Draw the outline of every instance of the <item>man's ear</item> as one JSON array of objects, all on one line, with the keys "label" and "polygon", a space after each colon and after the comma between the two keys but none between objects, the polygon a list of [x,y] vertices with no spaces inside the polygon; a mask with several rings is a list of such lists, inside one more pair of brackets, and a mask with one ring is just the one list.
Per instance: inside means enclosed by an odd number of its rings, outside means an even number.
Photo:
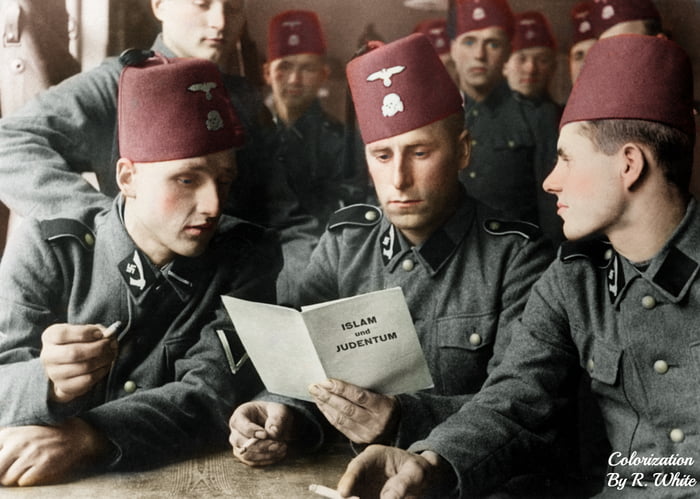
[{"label": "man's ear", "polygon": [[262,67],[262,71],[263,77],[267,85],[271,85],[271,71],[270,62],[265,62]]},{"label": "man's ear", "polygon": [[116,170],[116,180],[121,192],[124,197],[135,197],[136,193],[135,184],[135,164],[130,160],[125,158],[121,158],[117,161]]},{"label": "man's ear", "polygon": [[160,21],[162,22],[162,16],[161,12],[162,4],[166,1],[164,0],[151,0],[151,7],[155,17]]},{"label": "man's ear", "polygon": [[637,144],[633,143],[628,143],[622,146],[620,153],[624,159],[624,165],[621,171],[621,176],[624,187],[628,190],[634,190],[641,182],[647,172],[648,165],[647,160],[647,155],[643,149]]},{"label": "man's ear", "polygon": [[471,153],[471,140],[469,132],[466,128],[459,135],[457,147],[460,148],[458,151],[459,169],[460,171],[464,169],[468,166]]},{"label": "man's ear", "polygon": [[322,67],[323,79],[324,82],[328,80],[330,78],[331,70],[330,66],[328,63],[324,63]]}]

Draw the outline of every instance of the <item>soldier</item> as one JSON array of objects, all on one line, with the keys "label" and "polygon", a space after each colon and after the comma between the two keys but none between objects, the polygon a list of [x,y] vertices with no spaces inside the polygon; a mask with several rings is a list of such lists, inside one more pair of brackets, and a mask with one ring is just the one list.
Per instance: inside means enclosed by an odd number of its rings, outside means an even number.
[{"label": "soldier", "polygon": [[[339,380],[327,380],[309,387],[313,400],[327,420],[354,443],[390,442],[404,447],[422,436],[479,388],[491,367],[497,364],[510,339],[509,326],[519,317],[530,287],[551,259],[550,247],[533,224],[503,220],[497,212],[467,196],[457,174],[466,166],[469,155],[468,133],[464,128],[461,95],[425,35],[415,34],[374,49],[348,63],[347,73],[371,176],[382,209],[366,205],[351,206],[334,214],[299,285],[302,304],[314,303],[397,286],[402,287],[436,387],[429,391],[388,397]],[[323,423],[301,402],[268,395],[268,402],[256,401],[240,408],[231,416],[233,454],[250,465],[268,464],[283,458],[291,438],[312,447],[321,443]],[[252,436],[261,439],[242,453],[243,443]],[[426,411],[427,400],[435,401],[435,411]],[[426,85],[425,74],[433,75]]]},{"label": "soldier", "polygon": [[585,0],[575,4],[572,8],[570,14],[573,31],[572,45],[569,51],[569,71],[572,84],[575,83],[583,65],[585,57],[587,53],[596,41],[590,18],[590,14],[592,7],[592,0]]},{"label": "soldier", "polygon": [[642,34],[654,36],[663,32],[660,15],[652,0],[594,0],[590,15],[593,28],[593,35],[598,39],[621,34]]},{"label": "soldier", "polygon": [[542,13],[535,11],[517,13],[514,17],[515,30],[512,42],[512,52],[504,67],[504,73],[511,89],[530,99],[548,101],[554,104],[549,94],[549,84],[556,68],[556,42],[552,33],[549,21]]},{"label": "soldier", "polygon": [[443,18],[427,19],[417,24],[414,29],[413,33],[422,33],[428,37],[439,56],[449,73],[455,83],[458,84],[458,78],[454,62],[451,57],[450,50],[450,40],[447,28],[447,20]]},{"label": "soldier", "polygon": [[460,178],[470,195],[488,205],[500,210],[508,217],[521,219],[539,224],[545,234],[557,244],[563,239],[560,222],[553,214],[555,198],[538,188],[556,160],[557,115],[511,91],[503,75],[503,67],[510,54],[510,44],[513,36],[514,22],[512,11],[505,0],[457,0],[455,12],[455,37],[452,41],[451,52],[459,77],[460,88],[464,98],[466,127],[470,132],[472,143],[471,166],[460,173]]},{"label": "soldier", "polygon": [[688,57],[678,45],[663,38],[629,34],[601,40],[591,49],[565,109],[561,123],[558,164],[543,185],[558,196],[558,211],[569,243],[561,246],[559,257],[536,284],[503,361],[476,396],[409,451],[372,445],[350,464],[338,487],[341,494],[372,497],[365,484],[383,485],[386,498],[416,494],[429,482],[433,492],[463,496],[481,493],[505,480],[547,441],[547,430],[563,398],[575,396],[564,389],[564,382],[582,368],[590,373],[612,446],[604,493],[661,497],[697,496],[699,446],[697,344],[700,220],[697,203],[688,193],[695,130],[692,112],[692,68]]},{"label": "soldier", "polygon": [[110,208],[96,214],[80,211],[75,217],[29,220],[11,237],[0,268],[0,397],[3,401],[0,428],[0,484],[31,485],[62,479],[86,464],[101,469],[134,469],[212,449],[226,442],[225,420],[235,405],[255,394],[260,382],[251,365],[229,364],[227,353],[240,360],[243,352],[220,301],[221,293],[274,302],[275,278],[282,261],[275,238],[260,227],[220,214],[236,171],[232,149],[243,139],[216,65],[206,60],[156,57],[122,71],[119,90],[119,153],[115,177],[121,191]]},{"label": "soldier", "polygon": [[[92,212],[108,207],[119,190],[111,166],[116,160],[116,112],[117,82],[122,66],[118,58],[108,58],[98,67],[68,79],[43,93],[12,115],[0,121],[0,199],[18,215],[43,218],[61,213]],[[223,79],[233,106],[246,132],[246,146],[237,151],[238,175],[224,212],[280,230],[286,260],[296,258],[307,259],[318,238],[314,234],[317,222],[311,217],[300,212],[296,197],[268,165],[268,157],[263,144],[264,115],[270,116],[259,94],[245,78],[224,73]],[[214,0],[203,2],[188,0],[150,0],[153,12],[162,25],[162,32],[155,40],[151,50],[169,57],[196,57],[227,65],[235,48],[244,20],[244,0]],[[100,191],[96,191],[79,173],[92,170],[96,175]],[[144,57],[131,51],[126,58]]]},{"label": "soldier", "polygon": [[[58,83],[67,77],[79,72],[80,65],[69,52],[68,17],[65,1],[27,0],[2,0],[0,4],[0,19],[4,21],[3,43],[0,47],[0,114],[6,116],[22,105],[29,99],[49,86]],[[0,203],[0,255],[4,248],[6,235],[9,224],[9,210]]]},{"label": "soldier", "polygon": [[318,234],[322,233],[331,214],[341,206],[341,186],[343,179],[344,126],[323,110],[318,97],[319,91],[329,77],[330,68],[325,59],[326,43],[318,16],[313,11],[289,10],[274,16],[269,23],[267,60],[263,68],[263,75],[272,92],[272,105],[275,130],[270,139],[270,147],[275,169],[280,171],[298,198],[302,209],[318,219]]}]

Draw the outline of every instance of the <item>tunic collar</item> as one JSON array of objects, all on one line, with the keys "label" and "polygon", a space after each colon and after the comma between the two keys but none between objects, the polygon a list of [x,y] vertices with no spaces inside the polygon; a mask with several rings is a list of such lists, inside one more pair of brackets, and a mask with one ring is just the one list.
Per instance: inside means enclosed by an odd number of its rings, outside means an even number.
[{"label": "tunic collar", "polygon": [[323,111],[319,101],[316,98],[311,104],[307,110],[293,123],[290,125],[286,125],[279,117],[277,113],[273,114],[273,119],[279,132],[290,132],[296,135],[300,140],[304,139],[311,124],[320,120],[323,116]]},{"label": "tunic collar", "polygon": [[194,258],[176,257],[173,261],[161,268],[156,267],[150,260],[135,244],[125,229],[122,216],[124,203],[123,198],[120,193],[114,201],[113,209],[108,213],[102,230],[106,232],[107,239],[112,244],[108,249],[111,265],[115,265],[131,296],[138,301],[144,301],[151,292],[165,281],[174,290],[181,301],[186,302],[191,296],[195,282],[205,274],[206,260],[203,255]]},{"label": "tunic collar", "polygon": [[414,247],[407,240],[387,219],[383,218],[380,239],[380,249],[383,261],[389,271],[393,272],[399,263],[404,261],[408,253],[413,253],[417,261],[426,268],[431,276],[437,274],[455,252],[471,227],[475,213],[475,207],[474,200],[463,194],[457,210],[444,225],[437,230],[424,242],[418,246]]},{"label": "tunic collar", "polygon": [[616,253],[610,264],[615,260],[619,268],[623,269],[622,278],[627,277],[627,281],[621,283],[621,290],[614,300],[615,305],[618,305],[630,283],[637,277],[643,278],[656,289],[658,293],[671,303],[678,303],[686,297],[700,270],[700,250],[700,217],[696,202],[693,198],[688,205],[686,213],[681,222],[659,253],[655,256],[642,268],[634,265]]},{"label": "tunic collar", "polygon": [[464,101],[465,115],[469,117],[473,110],[480,112],[487,110],[492,114],[498,109],[505,100],[512,97],[512,92],[506,81],[501,81],[483,101],[478,102],[470,98],[464,94]]}]

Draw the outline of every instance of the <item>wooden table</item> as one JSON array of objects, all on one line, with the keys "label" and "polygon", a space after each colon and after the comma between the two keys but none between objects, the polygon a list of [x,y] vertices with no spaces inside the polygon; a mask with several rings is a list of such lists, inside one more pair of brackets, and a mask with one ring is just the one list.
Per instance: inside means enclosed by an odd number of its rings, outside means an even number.
[{"label": "wooden table", "polygon": [[321,497],[308,491],[308,486],[313,483],[325,485],[334,488],[352,456],[349,444],[335,442],[331,447],[317,454],[290,458],[276,465],[263,468],[251,468],[241,463],[229,452],[221,452],[196,458],[149,471],[121,473],[108,473],[84,477],[67,483],[48,486],[22,488],[18,487],[4,488],[0,485],[0,498],[33,498],[127,499],[138,498],[150,499],[209,498],[262,498],[269,499],[284,498],[317,499]]}]

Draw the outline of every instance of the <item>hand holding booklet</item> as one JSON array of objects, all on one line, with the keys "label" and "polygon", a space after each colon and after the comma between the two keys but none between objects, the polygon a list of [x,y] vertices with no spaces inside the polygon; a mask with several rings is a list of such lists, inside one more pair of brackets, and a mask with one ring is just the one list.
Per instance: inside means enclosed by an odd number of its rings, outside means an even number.
[{"label": "hand holding booklet", "polygon": [[282,395],[310,401],[308,386],[333,377],[379,393],[392,394],[410,392],[432,387],[433,383],[401,288],[397,287],[303,307],[301,312],[291,308],[248,301],[222,295],[222,300],[244,346],[268,391]]}]

